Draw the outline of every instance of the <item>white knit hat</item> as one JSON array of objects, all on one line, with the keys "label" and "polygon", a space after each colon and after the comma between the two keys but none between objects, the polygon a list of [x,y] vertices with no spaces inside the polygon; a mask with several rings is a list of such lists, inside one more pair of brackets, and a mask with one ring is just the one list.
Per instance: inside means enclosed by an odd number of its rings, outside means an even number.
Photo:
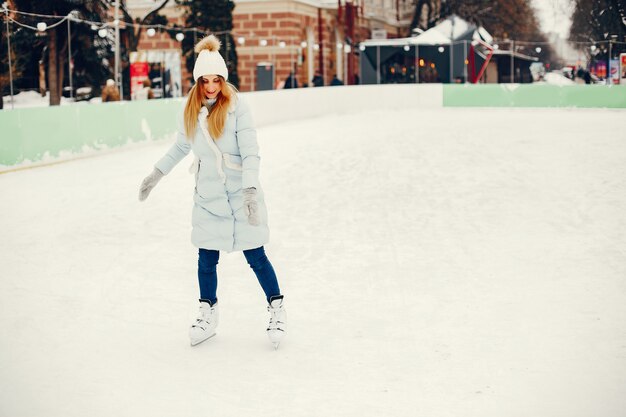
[{"label": "white knit hat", "polygon": [[198,55],[193,70],[193,77],[196,82],[201,76],[212,75],[220,75],[226,80],[228,80],[228,71],[224,60],[220,54],[219,51],[221,44],[219,40],[213,35],[209,35],[198,42],[195,47],[195,51]]}]

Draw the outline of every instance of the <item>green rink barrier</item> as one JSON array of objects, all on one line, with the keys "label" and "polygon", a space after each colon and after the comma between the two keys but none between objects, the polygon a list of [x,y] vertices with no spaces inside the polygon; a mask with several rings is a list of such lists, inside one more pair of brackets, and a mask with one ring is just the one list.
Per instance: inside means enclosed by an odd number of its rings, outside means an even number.
[{"label": "green rink barrier", "polygon": [[[360,112],[371,96],[383,98],[394,106],[410,107],[537,107],[626,108],[626,86],[573,85],[561,86],[542,84],[487,84],[471,85],[413,84],[406,85],[346,86],[334,88],[315,88],[244,93],[254,111],[257,127],[289,120],[295,120],[335,112],[340,115],[353,111]],[[0,172],[62,160],[80,157],[95,151],[114,148],[130,143],[169,138],[174,134],[177,123],[176,119],[185,98],[127,102],[77,104],[0,111]]]},{"label": "green rink barrier", "polygon": [[481,84],[449,85],[445,84],[443,88],[443,107],[568,107],[591,108],[626,108],[626,86],[616,85],[612,86],[596,85],[577,85],[561,86],[541,84]]},{"label": "green rink barrier", "polygon": [[147,101],[103,103],[99,104],[75,104],[63,106],[42,107],[0,111],[0,127],[2,134],[0,141],[0,166],[12,166],[23,163],[34,163],[47,159],[57,159],[64,156],[83,153],[87,150],[109,149],[133,142],[162,139],[175,131],[177,114],[182,104],[182,99],[164,99]]}]

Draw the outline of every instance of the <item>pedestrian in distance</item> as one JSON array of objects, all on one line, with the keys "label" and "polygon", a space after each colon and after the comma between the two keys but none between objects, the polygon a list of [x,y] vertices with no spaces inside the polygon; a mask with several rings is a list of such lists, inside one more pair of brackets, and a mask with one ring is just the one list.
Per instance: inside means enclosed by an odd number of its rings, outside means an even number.
[{"label": "pedestrian in distance", "polygon": [[333,77],[330,83],[330,86],[338,86],[343,85],[343,82],[339,79],[338,78],[336,74],[333,74]]},{"label": "pedestrian in distance", "polygon": [[254,272],[264,292],[270,315],[267,335],[276,349],[284,336],[286,315],[283,300],[274,269],[265,253],[264,246],[269,241],[269,232],[264,194],[259,181],[259,149],[250,108],[232,84],[228,83],[228,71],[224,60],[219,52],[220,42],[213,34],[196,43],[195,49],[197,56],[193,71],[195,84],[190,91],[179,119],[176,141],[169,150],[154,166],[152,173],[145,178],[140,186],[139,200],[143,201],[162,178],[192,150],[195,156],[191,171],[195,174],[195,186],[193,200],[191,241],[198,249],[199,315],[189,330],[191,345],[196,345],[215,335],[219,319],[217,291],[217,265],[221,251],[229,252],[242,251],[249,265]]},{"label": "pedestrian in distance", "polygon": [[322,87],[324,84],[323,78],[320,71],[315,71],[314,76],[311,81],[311,84],[315,87]]},{"label": "pedestrian in distance", "polygon": [[115,81],[112,79],[108,79],[105,86],[102,91],[102,102],[106,102],[119,101],[120,99],[120,94],[118,90],[115,85]]},{"label": "pedestrian in distance", "polygon": [[154,95],[151,88],[151,82],[149,78],[147,78],[143,80],[142,84],[142,88],[141,88],[135,92],[133,96],[133,100],[143,100],[154,99]]},{"label": "pedestrian in distance", "polygon": [[290,72],[284,83],[284,89],[298,88],[298,84],[297,79],[295,76],[293,72]]}]

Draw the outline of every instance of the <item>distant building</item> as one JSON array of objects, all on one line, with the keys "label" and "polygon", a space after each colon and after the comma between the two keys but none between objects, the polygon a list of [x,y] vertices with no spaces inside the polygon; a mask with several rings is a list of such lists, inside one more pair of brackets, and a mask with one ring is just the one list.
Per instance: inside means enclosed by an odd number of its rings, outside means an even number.
[{"label": "distant building", "polygon": [[[275,89],[293,70],[300,85],[310,84],[316,70],[321,70],[326,86],[334,73],[348,84],[353,84],[359,71],[358,43],[374,36],[381,38],[391,38],[407,36],[415,7],[412,2],[401,0],[357,0],[350,2],[339,0],[236,0],[233,15],[233,36],[237,44],[238,70],[241,91],[251,91],[259,89],[259,81],[270,82]],[[157,33],[150,38],[144,29],[137,49],[146,51],[156,51],[171,57],[173,52],[180,54],[180,44],[168,35]],[[144,17],[160,0],[127,0],[127,7],[134,17]],[[171,0],[161,12],[173,24],[184,25],[181,9]],[[183,94],[190,88],[190,75],[180,57],[181,65],[180,72]],[[158,53],[151,52],[151,59],[158,59]]]},{"label": "distant building", "polygon": [[[428,30],[416,36],[391,39],[369,39],[361,43],[361,75],[363,84],[413,83],[417,80],[421,83],[462,83],[475,81],[485,83],[529,83],[533,81],[530,69],[530,65],[539,59],[522,53],[498,49],[493,43],[493,37],[482,27],[478,27],[455,15],[451,15]],[[489,49],[494,49],[490,54]]]}]

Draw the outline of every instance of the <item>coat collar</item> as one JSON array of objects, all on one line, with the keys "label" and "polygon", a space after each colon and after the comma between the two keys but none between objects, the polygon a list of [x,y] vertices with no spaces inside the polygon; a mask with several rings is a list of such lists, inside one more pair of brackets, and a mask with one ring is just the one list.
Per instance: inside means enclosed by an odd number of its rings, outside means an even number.
[{"label": "coat collar", "polygon": [[[203,101],[203,105],[200,111],[199,115],[199,119],[206,118],[208,115],[208,108],[209,108],[216,102],[213,100],[206,100],[208,101]],[[232,96],[231,102],[229,106],[228,113],[234,113],[236,110],[238,102],[238,94],[234,93]]]}]

